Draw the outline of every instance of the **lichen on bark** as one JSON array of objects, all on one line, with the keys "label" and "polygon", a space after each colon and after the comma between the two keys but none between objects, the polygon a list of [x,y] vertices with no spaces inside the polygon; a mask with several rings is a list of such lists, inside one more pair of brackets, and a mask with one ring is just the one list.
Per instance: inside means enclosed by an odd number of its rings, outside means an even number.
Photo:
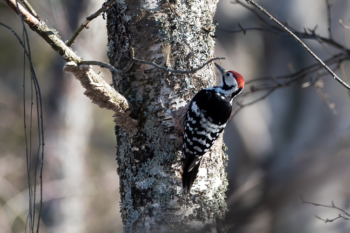
[{"label": "lichen on bark", "polygon": [[[193,74],[174,74],[158,70],[150,65],[134,65],[127,74],[113,76],[114,88],[125,96],[129,103],[131,115],[138,122],[137,133],[131,137],[116,125],[118,173],[120,177],[121,211],[125,232],[214,232],[225,232],[225,228],[221,220],[226,212],[225,194],[227,183],[224,165],[227,158],[222,149],[222,136],[215,144],[209,153],[204,156],[198,176],[190,194],[184,195],[181,188],[181,157],[182,135],[175,129],[172,116],[167,110],[177,110],[182,107],[201,89],[215,84],[214,66],[210,65]],[[136,58],[153,61],[158,64],[176,69],[190,69],[199,66],[213,57],[215,25],[211,22],[216,9],[217,0],[161,1],[120,0],[107,12],[108,46],[108,55],[111,64],[118,68],[122,68],[130,58],[128,50],[134,46]]]}]

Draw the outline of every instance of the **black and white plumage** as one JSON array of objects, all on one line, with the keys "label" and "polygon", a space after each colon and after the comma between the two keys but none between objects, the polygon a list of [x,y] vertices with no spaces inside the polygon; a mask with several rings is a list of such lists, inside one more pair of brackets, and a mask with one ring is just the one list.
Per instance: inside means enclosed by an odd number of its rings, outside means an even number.
[{"label": "black and white plumage", "polygon": [[215,64],[220,71],[222,84],[221,85],[200,90],[193,98],[190,103],[185,117],[183,143],[183,160],[183,172],[182,176],[184,193],[189,192],[196,178],[202,157],[211,147],[220,134],[224,129],[230,117],[232,110],[232,100],[243,90],[244,84],[244,79],[240,74],[234,71],[225,70],[217,64]]}]

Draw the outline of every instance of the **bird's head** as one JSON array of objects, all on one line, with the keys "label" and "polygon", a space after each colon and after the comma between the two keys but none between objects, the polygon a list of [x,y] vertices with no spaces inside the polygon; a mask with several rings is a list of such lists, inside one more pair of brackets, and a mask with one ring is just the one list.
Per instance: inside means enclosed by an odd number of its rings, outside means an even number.
[{"label": "bird's head", "polygon": [[216,66],[219,70],[221,74],[221,79],[222,83],[219,87],[222,89],[222,93],[226,96],[227,96],[232,98],[236,96],[243,90],[245,83],[244,79],[243,79],[242,75],[237,72],[229,70],[226,70],[222,67],[216,63],[215,64]]}]

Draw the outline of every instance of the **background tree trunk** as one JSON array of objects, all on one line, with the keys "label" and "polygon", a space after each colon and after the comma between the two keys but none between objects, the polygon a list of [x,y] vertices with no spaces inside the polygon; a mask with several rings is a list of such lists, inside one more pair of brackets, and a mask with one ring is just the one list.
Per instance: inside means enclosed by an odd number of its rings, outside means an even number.
[{"label": "background tree trunk", "polygon": [[[227,188],[227,181],[224,167],[227,157],[222,149],[223,144],[222,136],[202,161],[197,179],[189,195],[182,195],[181,168],[181,157],[182,137],[175,131],[172,117],[166,110],[176,110],[185,105],[193,96],[199,90],[216,84],[214,66],[210,65],[194,74],[174,74],[158,70],[148,65],[135,65],[126,75],[114,75],[113,80],[114,88],[128,99],[131,107],[130,111],[133,118],[138,120],[138,131],[136,135],[128,136],[120,128],[116,126],[118,173],[120,177],[121,211],[125,232],[192,232],[196,231],[205,232],[225,232],[225,227],[221,220],[224,216],[227,209],[225,201],[225,192]],[[107,22],[108,36],[108,54],[111,64],[118,68],[123,68],[128,60],[130,47],[135,47],[135,57],[155,62],[158,64],[176,69],[189,69],[197,67],[213,57],[215,40],[213,39],[215,27],[212,21],[216,8],[217,0],[195,1],[191,0],[186,2],[174,1],[169,2],[157,1],[142,1],[127,0],[117,2],[108,12]]]}]

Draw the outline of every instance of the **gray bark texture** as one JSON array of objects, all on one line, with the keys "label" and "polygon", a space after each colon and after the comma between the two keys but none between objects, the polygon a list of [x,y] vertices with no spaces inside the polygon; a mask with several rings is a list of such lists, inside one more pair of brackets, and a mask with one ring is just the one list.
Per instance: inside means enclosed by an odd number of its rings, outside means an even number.
[{"label": "gray bark texture", "polygon": [[[174,126],[174,119],[170,111],[181,110],[200,89],[216,85],[215,70],[212,64],[193,74],[174,74],[158,70],[151,65],[135,65],[124,75],[116,74],[112,77],[115,89],[126,97],[130,105],[130,116],[138,122],[136,134],[128,134],[116,125],[118,173],[120,177],[121,213],[125,232],[226,232],[223,219],[227,209],[225,198],[227,183],[225,168],[227,156],[223,151],[222,135],[207,154],[203,158],[198,175],[190,194],[183,195],[181,177],[182,135]],[[217,0],[193,0],[181,1],[173,0],[169,2],[162,0],[118,0],[107,13],[108,45],[108,55],[111,64],[120,69],[124,68],[130,58],[130,47],[134,47],[136,58],[150,61],[174,69],[189,69],[198,67],[213,57],[215,41],[213,37],[215,30],[212,19],[216,10]]]}]

